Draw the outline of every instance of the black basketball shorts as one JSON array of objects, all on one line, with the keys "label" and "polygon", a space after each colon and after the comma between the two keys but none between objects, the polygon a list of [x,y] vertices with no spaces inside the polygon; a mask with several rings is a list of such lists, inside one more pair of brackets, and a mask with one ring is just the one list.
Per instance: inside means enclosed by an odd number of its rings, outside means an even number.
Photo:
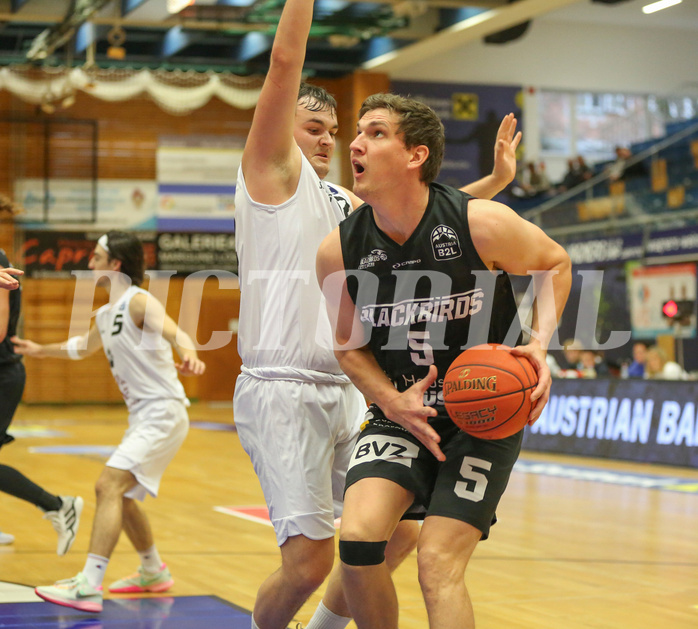
[{"label": "black basketball shorts", "polygon": [[487,440],[475,438],[463,432],[446,416],[439,415],[429,421],[441,437],[440,446],[447,460],[439,462],[419,440],[399,425],[387,419],[376,406],[372,405],[367,414],[367,418],[352,455],[346,481],[347,488],[362,478],[378,477],[392,480],[415,495],[414,502],[402,519],[422,519],[429,515],[448,517],[467,522],[482,532],[482,539],[487,539],[490,527],[496,520],[495,511],[508,482],[512,469],[521,449],[523,430],[507,439]]}]

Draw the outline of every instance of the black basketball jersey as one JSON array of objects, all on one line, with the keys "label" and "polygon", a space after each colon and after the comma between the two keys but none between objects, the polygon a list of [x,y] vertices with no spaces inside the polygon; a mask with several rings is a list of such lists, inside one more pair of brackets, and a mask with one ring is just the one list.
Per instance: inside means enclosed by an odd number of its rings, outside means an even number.
[{"label": "black basketball jersey", "polygon": [[428,206],[417,228],[403,245],[399,245],[383,233],[376,225],[371,207],[364,204],[340,224],[340,239],[350,295],[358,309],[368,342],[379,364],[398,389],[402,392],[427,374],[429,365],[436,364],[439,374],[436,383],[425,395],[425,405],[443,405],[441,390],[444,376],[452,361],[466,348],[488,342],[512,345],[520,343],[521,329],[510,279],[505,272],[492,273],[480,258],[470,237],[467,212],[470,196],[449,186],[433,183],[430,187]]},{"label": "black basketball jersey", "polygon": [[[9,317],[7,333],[4,339],[0,344],[0,363],[14,362],[20,360],[22,357],[14,352],[14,346],[9,339],[16,334],[18,322],[20,314],[21,292],[21,285],[17,289],[9,291]],[[7,256],[4,250],[0,249],[0,269],[11,266]]]}]

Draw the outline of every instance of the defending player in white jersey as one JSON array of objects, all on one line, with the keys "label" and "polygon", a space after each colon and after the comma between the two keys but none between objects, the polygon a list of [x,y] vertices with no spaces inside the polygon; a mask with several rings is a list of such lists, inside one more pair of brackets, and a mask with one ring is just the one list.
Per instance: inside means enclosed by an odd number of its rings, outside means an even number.
[{"label": "defending player in white jersey", "polygon": [[[100,612],[102,608],[102,584],[109,560],[123,528],[141,558],[139,572],[111,584],[108,591],[118,593],[163,592],[172,586],[173,580],[167,567],[160,559],[146,514],[136,503],[147,495],[157,496],[160,481],[167,466],[179,449],[188,432],[187,397],[177,375],[201,375],[206,370],[191,340],[166,313],[162,304],[140,286],[144,277],[144,257],[142,244],[133,234],[111,230],[99,239],[88,267],[97,274],[96,284],[109,292],[109,302],[97,311],[95,324],[86,335],[73,337],[66,342],[44,345],[14,337],[15,352],[29,356],[81,359],[103,347],[113,374],[129,410],[129,426],[121,443],[109,459],[96,484],[97,503],[86,563],[79,575],[50,586],[36,588],[36,593],[47,601],[88,612]],[[181,363],[174,363],[172,347],[181,358]]]}]

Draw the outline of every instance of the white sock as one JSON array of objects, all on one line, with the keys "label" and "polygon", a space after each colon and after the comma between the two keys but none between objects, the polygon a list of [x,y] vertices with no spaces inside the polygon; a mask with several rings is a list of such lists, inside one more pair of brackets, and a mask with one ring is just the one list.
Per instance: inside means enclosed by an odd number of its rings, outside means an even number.
[{"label": "white sock", "polygon": [[141,560],[141,565],[145,571],[152,574],[160,571],[163,564],[155,545],[142,552],[138,552]]},{"label": "white sock", "polygon": [[305,629],[344,629],[352,619],[338,615],[330,611],[321,601],[309,623]]},{"label": "white sock", "polygon": [[251,629],[259,629],[259,628],[255,621],[253,615],[251,618]]},{"label": "white sock", "polygon": [[88,554],[87,560],[83,569],[83,572],[90,586],[96,588],[102,585],[109,561],[109,559],[95,554]]}]

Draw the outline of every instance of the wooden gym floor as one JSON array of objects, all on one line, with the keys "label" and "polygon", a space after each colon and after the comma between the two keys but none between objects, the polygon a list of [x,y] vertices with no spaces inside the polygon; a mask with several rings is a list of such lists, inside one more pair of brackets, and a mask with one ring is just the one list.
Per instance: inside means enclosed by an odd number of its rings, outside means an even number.
[{"label": "wooden gym floor", "polygon": [[[13,425],[16,442],[0,450],[0,462],[14,466],[53,493],[84,496],[85,506],[75,547],[64,557],[55,556],[55,532],[34,506],[0,493],[0,529],[16,536],[15,544],[0,549],[0,627],[99,627],[136,626],[144,628],[213,627],[247,628],[257,586],[278,566],[279,557],[272,528],[258,517],[264,501],[250,463],[237,440],[230,406],[196,404],[189,410],[193,429],[164,478],[159,499],[145,501],[161,556],[169,565],[176,582],[170,593],[138,600],[107,596],[103,617],[82,614],[42,602],[17,604],[12,601],[36,601],[29,588],[75,575],[84,565],[94,508],[93,485],[111,448],[118,443],[125,428],[126,410],[122,405],[88,406],[20,406]],[[548,455],[524,452],[498,511],[499,522],[472,558],[467,577],[479,629],[696,629],[698,625],[698,470]],[[425,629],[428,625],[416,577],[416,558],[413,554],[396,573],[401,629]],[[123,536],[110,562],[106,584],[134,571],[139,560]],[[320,598],[321,590],[300,611],[296,619],[306,624]],[[183,610],[189,605],[196,620],[186,621]]]}]

